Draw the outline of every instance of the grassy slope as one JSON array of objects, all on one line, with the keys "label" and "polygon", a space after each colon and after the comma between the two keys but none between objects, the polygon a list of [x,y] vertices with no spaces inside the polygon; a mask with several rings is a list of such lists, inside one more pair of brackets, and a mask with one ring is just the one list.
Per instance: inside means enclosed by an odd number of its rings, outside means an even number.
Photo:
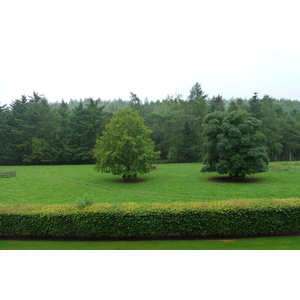
[{"label": "grassy slope", "polygon": [[144,181],[137,184],[130,184],[118,183],[119,176],[108,175],[95,172],[92,165],[63,166],[34,166],[0,167],[1,172],[13,170],[17,171],[17,176],[10,178],[0,178],[0,203],[13,203],[24,204],[28,203],[67,204],[72,204],[85,198],[91,198],[96,202],[109,202],[113,203],[132,202],[167,202],[190,201],[213,201],[233,199],[266,198],[264,199],[299,197],[298,187],[300,172],[300,166],[294,163],[271,163],[271,172],[253,175],[258,181],[254,183],[233,183],[215,182],[207,179],[218,175],[214,173],[200,173],[201,164],[166,164],[158,165],[158,169],[142,176]]},{"label": "grassy slope", "polygon": [[300,236],[295,236],[293,237],[278,237],[256,238],[229,240],[176,240],[154,241],[108,241],[110,242],[98,241],[29,241],[7,240],[0,240],[0,250],[300,250]]}]

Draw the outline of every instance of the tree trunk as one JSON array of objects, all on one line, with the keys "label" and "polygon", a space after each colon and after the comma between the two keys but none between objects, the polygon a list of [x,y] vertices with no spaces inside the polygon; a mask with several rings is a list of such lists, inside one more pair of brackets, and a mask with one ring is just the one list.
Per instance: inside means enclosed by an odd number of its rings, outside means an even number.
[{"label": "tree trunk", "polygon": [[125,174],[124,173],[122,177],[124,181],[125,182],[130,183],[137,182],[137,174],[129,175]]},{"label": "tree trunk", "polygon": [[234,181],[234,180],[245,179],[246,175],[244,174],[240,174],[238,173],[234,174],[230,173],[229,176],[230,179]]}]

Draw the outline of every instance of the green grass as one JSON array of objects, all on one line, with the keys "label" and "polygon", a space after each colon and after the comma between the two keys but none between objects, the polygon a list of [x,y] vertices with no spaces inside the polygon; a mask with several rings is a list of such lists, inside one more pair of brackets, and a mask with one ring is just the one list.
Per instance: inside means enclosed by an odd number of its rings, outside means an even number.
[{"label": "green grass", "polygon": [[176,240],[132,241],[60,241],[30,241],[8,240],[0,240],[0,250],[300,250],[300,236],[295,236],[293,237],[275,237],[255,238],[226,240]]},{"label": "green grass", "polygon": [[[218,180],[222,177],[215,173],[200,173],[201,164],[159,164],[158,169],[142,176],[143,181],[135,184],[129,184],[119,183],[120,176],[115,176],[108,174],[102,174],[94,171],[93,165],[59,166],[0,166],[0,171],[16,171],[18,176],[10,178],[0,178],[0,203],[9,204],[75,204],[85,199],[93,199],[93,203],[108,202],[113,203],[136,202],[140,203],[163,202],[167,203],[174,202],[216,201],[223,200],[260,198],[264,199],[283,198],[298,198],[300,194],[298,188],[300,176],[300,164],[293,162],[270,163],[270,172],[250,176],[251,180],[244,183],[225,182]],[[300,237],[295,237],[277,237],[224,240],[199,240],[133,241],[112,241],[108,242],[100,241],[34,241],[0,240],[0,250],[26,249],[69,250],[75,249],[108,250],[197,250],[245,250],[280,250],[291,249],[300,250]]]},{"label": "green grass", "polygon": [[94,165],[58,166],[0,166],[0,171],[16,170],[18,176],[9,178],[0,178],[0,203],[11,204],[73,204],[85,199],[92,199],[94,203],[105,202],[115,203],[134,202],[142,203],[159,202],[168,203],[172,202],[199,201],[214,201],[234,199],[262,198],[267,199],[300,197],[298,185],[300,177],[300,163],[271,163],[269,172],[249,176],[254,180],[244,183],[225,182],[212,180],[213,177],[222,177],[215,173],[200,173],[201,164],[194,164],[161,164],[157,166],[158,169],[140,177],[144,181],[134,184],[119,183],[120,176],[116,176],[94,172]]}]

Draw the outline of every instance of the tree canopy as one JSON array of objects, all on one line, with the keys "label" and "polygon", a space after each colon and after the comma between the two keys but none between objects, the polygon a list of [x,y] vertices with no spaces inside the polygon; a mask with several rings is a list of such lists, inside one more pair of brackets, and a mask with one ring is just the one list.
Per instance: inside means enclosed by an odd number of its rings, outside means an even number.
[{"label": "tree canopy", "polygon": [[94,151],[94,155],[96,159],[96,170],[117,175],[122,175],[125,182],[137,181],[137,174],[143,174],[151,171],[151,165],[159,156],[159,152],[154,152],[154,143],[149,137],[151,130],[145,126],[143,118],[139,117],[137,113],[129,108],[124,108],[126,109],[119,110],[107,125],[103,134],[97,141]]},{"label": "tree canopy", "polygon": [[220,174],[228,174],[231,176],[245,176],[248,174],[263,172],[267,171],[268,159],[267,150],[265,146],[266,138],[261,131],[261,122],[244,112],[238,111],[234,111],[230,113],[218,111],[207,115],[204,121],[205,122],[204,133],[206,137],[206,141],[203,146],[205,153],[205,166],[200,170],[203,172],[217,172]]},{"label": "tree canopy", "polygon": [[268,154],[270,161],[289,160],[300,160],[300,101],[283,99],[276,99],[266,95],[260,98],[257,92],[248,99],[234,98],[229,100],[223,99],[221,95],[210,98],[202,89],[201,84],[195,83],[186,97],[179,95],[174,96],[170,95],[162,99],[153,100],[141,99],[136,93],[130,93],[127,99],[120,99],[108,100],[87,98],[51,103],[41,94],[34,92],[32,96],[23,95],[8,105],[0,105],[0,165],[45,164],[95,164],[93,149],[97,140],[103,133],[105,126],[119,109],[130,107],[141,117],[145,120],[145,125],[152,130],[150,137],[155,142],[155,149],[161,152],[160,161],[177,163],[186,162],[202,162],[204,158],[203,148],[204,138],[204,126],[203,121],[208,112],[225,111],[244,111],[262,122],[261,130],[267,139]]}]

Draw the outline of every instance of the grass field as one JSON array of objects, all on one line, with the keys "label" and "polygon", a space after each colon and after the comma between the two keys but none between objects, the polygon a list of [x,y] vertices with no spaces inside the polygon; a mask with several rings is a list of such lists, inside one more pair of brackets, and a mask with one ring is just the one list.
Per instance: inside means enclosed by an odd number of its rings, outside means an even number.
[{"label": "grass field", "polygon": [[143,203],[158,202],[215,201],[233,199],[239,199],[262,198],[266,199],[299,197],[300,164],[294,162],[288,163],[270,163],[270,172],[248,176],[249,181],[243,183],[223,182],[222,178],[215,173],[200,173],[201,164],[159,164],[156,170],[142,176],[143,181],[135,184],[128,184],[117,182],[121,177],[95,172],[93,165],[57,166],[0,166],[0,171],[16,171],[18,176],[9,178],[0,178],[0,203],[11,204],[37,204],[41,203],[48,204],[76,204],[78,200],[92,199],[94,203],[105,202],[115,203],[134,202]]},{"label": "grass field", "polygon": [[[244,199],[259,198],[266,199],[299,197],[300,162],[280,162],[269,164],[270,172],[248,176],[248,180],[244,183],[224,182],[223,177],[215,173],[200,173],[201,164],[159,164],[157,169],[140,177],[143,181],[135,184],[119,183],[120,176],[116,176],[94,172],[94,165],[56,166],[0,166],[0,171],[16,171],[18,176],[9,178],[0,178],[0,203],[11,204],[74,204],[81,200],[92,199],[94,203],[105,202],[115,203],[134,202],[142,203],[161,202],[169,203],[174,202],[216,201],[234,199]],[[124,241],[34,241],[0,240],[0,250],[27,249],[88,250],[180,250],[241,250],[245,249],[252,250],[271,250],[300,249],[300,236],[292,237],[277,237],[224,240],[208,240]]]},{"label": "grass field", "polygon": [[9,240],[0,240],[0,250],[300,250],[300,236],[292,236],[290,237],[276,237],[254,238],[244,239],[222,240],[165,240],[143,241],[31,241]]}]

